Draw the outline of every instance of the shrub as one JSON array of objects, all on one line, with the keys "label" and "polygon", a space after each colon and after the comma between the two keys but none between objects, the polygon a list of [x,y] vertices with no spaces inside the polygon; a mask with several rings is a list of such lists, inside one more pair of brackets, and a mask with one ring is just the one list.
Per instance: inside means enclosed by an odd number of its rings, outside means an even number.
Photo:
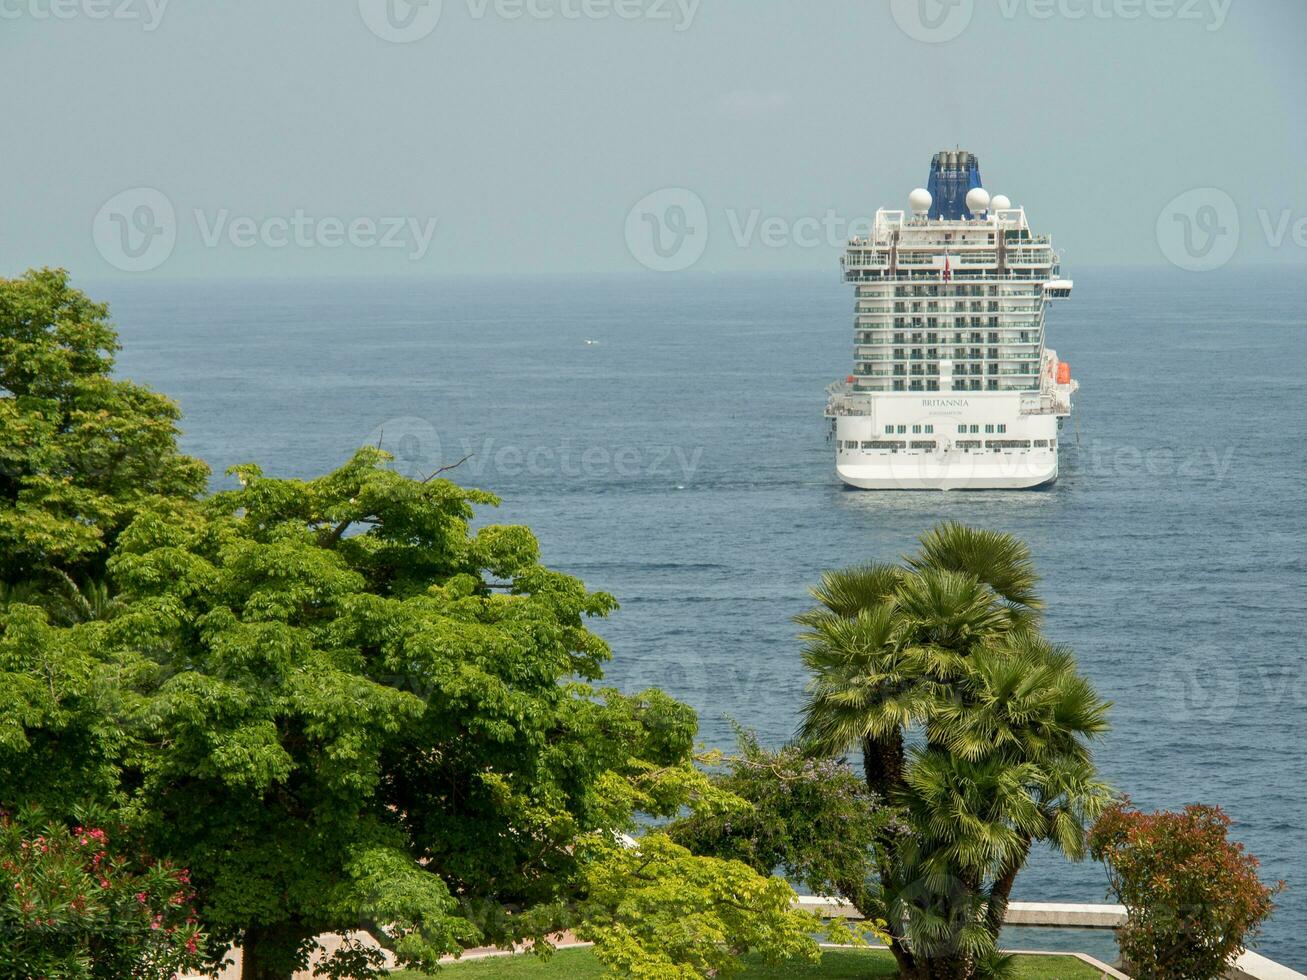
[{"label": "shrub", "polygon": [[163,980],[198,969],[200,937],[191,906],[187,872],[161,863],[150,863],[127,856],[101,827],[47,824],[36,810],[15,816],[0,815],[0,927],[5,939],[0,945],[0,978],[38,978],[48,980]]},{"label": "shrub", "polygon": [[1273,909],[1273,896],[1284,886],[1266,887],[1257,876],[1258,860],[1226,836],[1231,821],[1219,807],[1192,805],[1179,812],[1142,813],[1131,808],[1128,799],[1105,810],[1090,833],[1091,854],[1106,865],[1111,891],[1128,910],[1129,924],[1119,933],[1120,951],[1138,977],[1154,980],[1201,980],[1220,977],[1258,931]]}]

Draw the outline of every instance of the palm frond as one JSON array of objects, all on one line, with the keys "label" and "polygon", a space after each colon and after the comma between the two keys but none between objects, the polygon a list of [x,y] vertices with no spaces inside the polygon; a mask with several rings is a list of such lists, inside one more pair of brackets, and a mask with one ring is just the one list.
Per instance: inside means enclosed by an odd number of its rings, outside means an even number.
[{"label": "palm frond", "polygon": [[971,575],[988,586],[1008,603],[1025,608],[1027,614],[1042,607],[1042,602],[1035,590],[1038,580],[1029,548],[1022,541],[1007,533],[970,527],[949,520],[937,526],[920,538],[921,549],[918,555],[905,558],[906,564],[917,572],[932,568]]}]

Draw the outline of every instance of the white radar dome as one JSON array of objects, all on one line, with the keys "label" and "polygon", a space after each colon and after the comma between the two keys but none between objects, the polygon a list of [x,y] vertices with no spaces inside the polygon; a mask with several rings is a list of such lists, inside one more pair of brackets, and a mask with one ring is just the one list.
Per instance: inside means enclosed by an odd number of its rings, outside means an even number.
[{"label": "white radar dome", "polygon": [[924,214],[930,211],[933,201],[932,195],[925,188],[917,188],[912,191],[909,196],[909,207],[916,214]]},{"label": "white radar dome", "polygon": [[991,200],[990,205],[991,210],[996,211],[1011,209],[1012,205],[1011,200],[1005,195],[995,195]]},{"label": "white radar dome", "polygon": [[966,201],[967,209],[974,215],[988,210],[990,203],[990,196],[988,192],[982,188],[977,187],[970,190],[966,197]]}]

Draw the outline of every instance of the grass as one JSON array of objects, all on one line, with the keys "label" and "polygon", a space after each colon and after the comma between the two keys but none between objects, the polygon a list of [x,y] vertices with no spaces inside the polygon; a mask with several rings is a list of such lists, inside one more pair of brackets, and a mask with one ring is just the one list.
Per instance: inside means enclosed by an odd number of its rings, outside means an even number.
[{"label": "grass", "polygon": [[[605,975],[603,968],[587,949],[562,950],[546,962],[531,956],[501,957],[455,964],[442,969],[440,976],[452,980],[598,980]],[[731,975],[739,980],[778,980],[782,978],[812,978],[822,980],[870,980],[895,977],[896,973],[894,960],[887,951],[826,950],[818,965],[794,964],[771,968],[747,957],[748,968],[741,973]],[[1100,972],[1071,956],[1046,957],[1030,956],[1017,959],[1017,976],[1022,980],[1100,980]],[[420,974],[403,971],[392,974],[393,980],[420,980]]]}]

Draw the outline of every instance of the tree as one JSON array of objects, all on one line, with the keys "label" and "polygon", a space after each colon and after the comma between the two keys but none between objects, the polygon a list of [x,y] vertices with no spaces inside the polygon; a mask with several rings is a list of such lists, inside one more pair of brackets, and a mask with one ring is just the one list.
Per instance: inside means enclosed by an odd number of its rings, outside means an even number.
[{"label": "tree", "polygon": [[12,815],[0,815],[0,966],[0,977],[11,980],[39,977],[48,980],[167,980],[201,966],[197,933],[186,871],[140,857],[97,825],[68,825],[48,820],[38,810],[28,810]]},{"label": "tree", "polygon": [[8,587],[34,580],[44,588],[63,586],[52,580],[57,572],[80,581],[100,579],[112,542],[142,507],[163,499],[188,499],[205,487],[208,471],[203,463],[180,454],[176,448],[178,409],[171,401],[132,382],[110,377],[118,344],[105,307],[70,286],[66,271],[45,269],[14,279],[0,279],[0,586]]},{"label": "tree", "polygon": [[724,769],[713,776],[713,783],[721,790],[748,803],[743,811],[697,812],[672,823],[667,830],[672,839],[697,854],[709,854],[747,864],[761,874],[770,874],[779,869],[814,895],[841,894],[852,900],[863,896],[877,869],[877,851],[885,837],[902,832],[903,827],[845,761],[816,756],[800,745],[789,745],[773,752],[762,747],[752,733],[739,730],[739,754],[726,760]]},{"label": "tree", "polygon": [[[758,948],[770,965],[820,959],[820,949],[813,935],[824,927],[818,915],[794,910],[795,893],[784,880],[759,872],[742,862],[695,855],[661,833],[650,833],[633,846],[614,845],[610,840],[592,839],[585,846],[597,848],[588,861],[586,896],[578,910],[578,937],[594,941],[596,956],[617,976],[646,980],[684,980],[728,976],[743,969],[740,954]],[[852,940],[853,934],[844,929],[840,936]]]},{"label": "tree", "polygon": [[1258,879],[1258,860],[1245,852],[1241,844],[1228,840],[1229,818],[1220,808],[1193,804],[1179,813],[1159,812],[1147,814],[1134,810],[1127,799],[1108,808],[1095,823],[1090,836],[1091,854],[1106,865],[1111,893],[1128,909],[1128,925],[1118,932],[1118,943],[1133,975],[1150,980],[1213,980],[1223,976],[1273,911],[1273,899],[1284,883],[1269,888]]},{"label": "tree", "polygon": [[[537,541],[525,528],[486,526],[472,534],[473,506],[496,498],[443,480],[413,481],[390,470],[386,453],[366,448],[340,470],[313,481],[269,479],[252,466],[236,470],[242,487],[199,501],[168,501],[143,510],[119,536],[106,567],[116,600],[100,614],[74,616],[62,627],[30,603],[12,603],[0,620],[0,693],[14,704],[0,774],[0,800],[31,798],[34,789],[68,807],[71,787],[94,788],[116,803],[153,850],[189,867],[212,956],[238,942],[246,980],[280,980],[307,963],[320,933],[366,928],[406,964],[424,969],[472,944],[539,943],[561,927],[584,928],[625,963],[645,962],[650,977],[670,964],[683,972],[754,946],[774,957],[810,950],[811,917],[787,909],[792,890],[742,865],[672,853],[657,836],[639,845],[658,857],[665,888],[639,879],[640,900],[612,904],[615,880],[637,881],[623,854],[595,844],[690,807],[722,810],[743,804],[713,786],[694,763],[694,712],[655,689],[635,696],[595,687],[610,651],[585,622],[614,608],[614,599],[539,564]],[[676,897],[697,906],[704,931],[681,941],[640,934],[631,914],[675,897],[666,876],[688,871],[734,883],[730,907],[718,890]],[[355,944],[325,965],[340,976],[378,976],[380,957]],[[23,778],[52,763],[59,777],[32,787]],[[762,932],[739,929],[740,916],[768,924]],[[739,933],[726,947],[711,924]]]},{"label": "tree", "polygon": [[799,736],[830,755],[861,748],[867,788],[901,812],[910,832],[881,838],[876,886],[852,896],[864,913],[888,921],[892,950],[905,976],[944,980],[1003,972],[1006,963],[995,950],[1012,887],[1034,844],[1046,843],[1073,859],[1085,854],[1085,825],[1108,803],[1109,791],[1096,777],[1089,742],[1105,729],[1106,706],[1077,672],[1072,654],[1041,637],[1034,567],[1026,546],[1007,535],[945,523],[922,538],[921,552],[901,565],[875,565],[827,574],[814,593],[819,607],[802,615],[805,663],[812,675]]}]

